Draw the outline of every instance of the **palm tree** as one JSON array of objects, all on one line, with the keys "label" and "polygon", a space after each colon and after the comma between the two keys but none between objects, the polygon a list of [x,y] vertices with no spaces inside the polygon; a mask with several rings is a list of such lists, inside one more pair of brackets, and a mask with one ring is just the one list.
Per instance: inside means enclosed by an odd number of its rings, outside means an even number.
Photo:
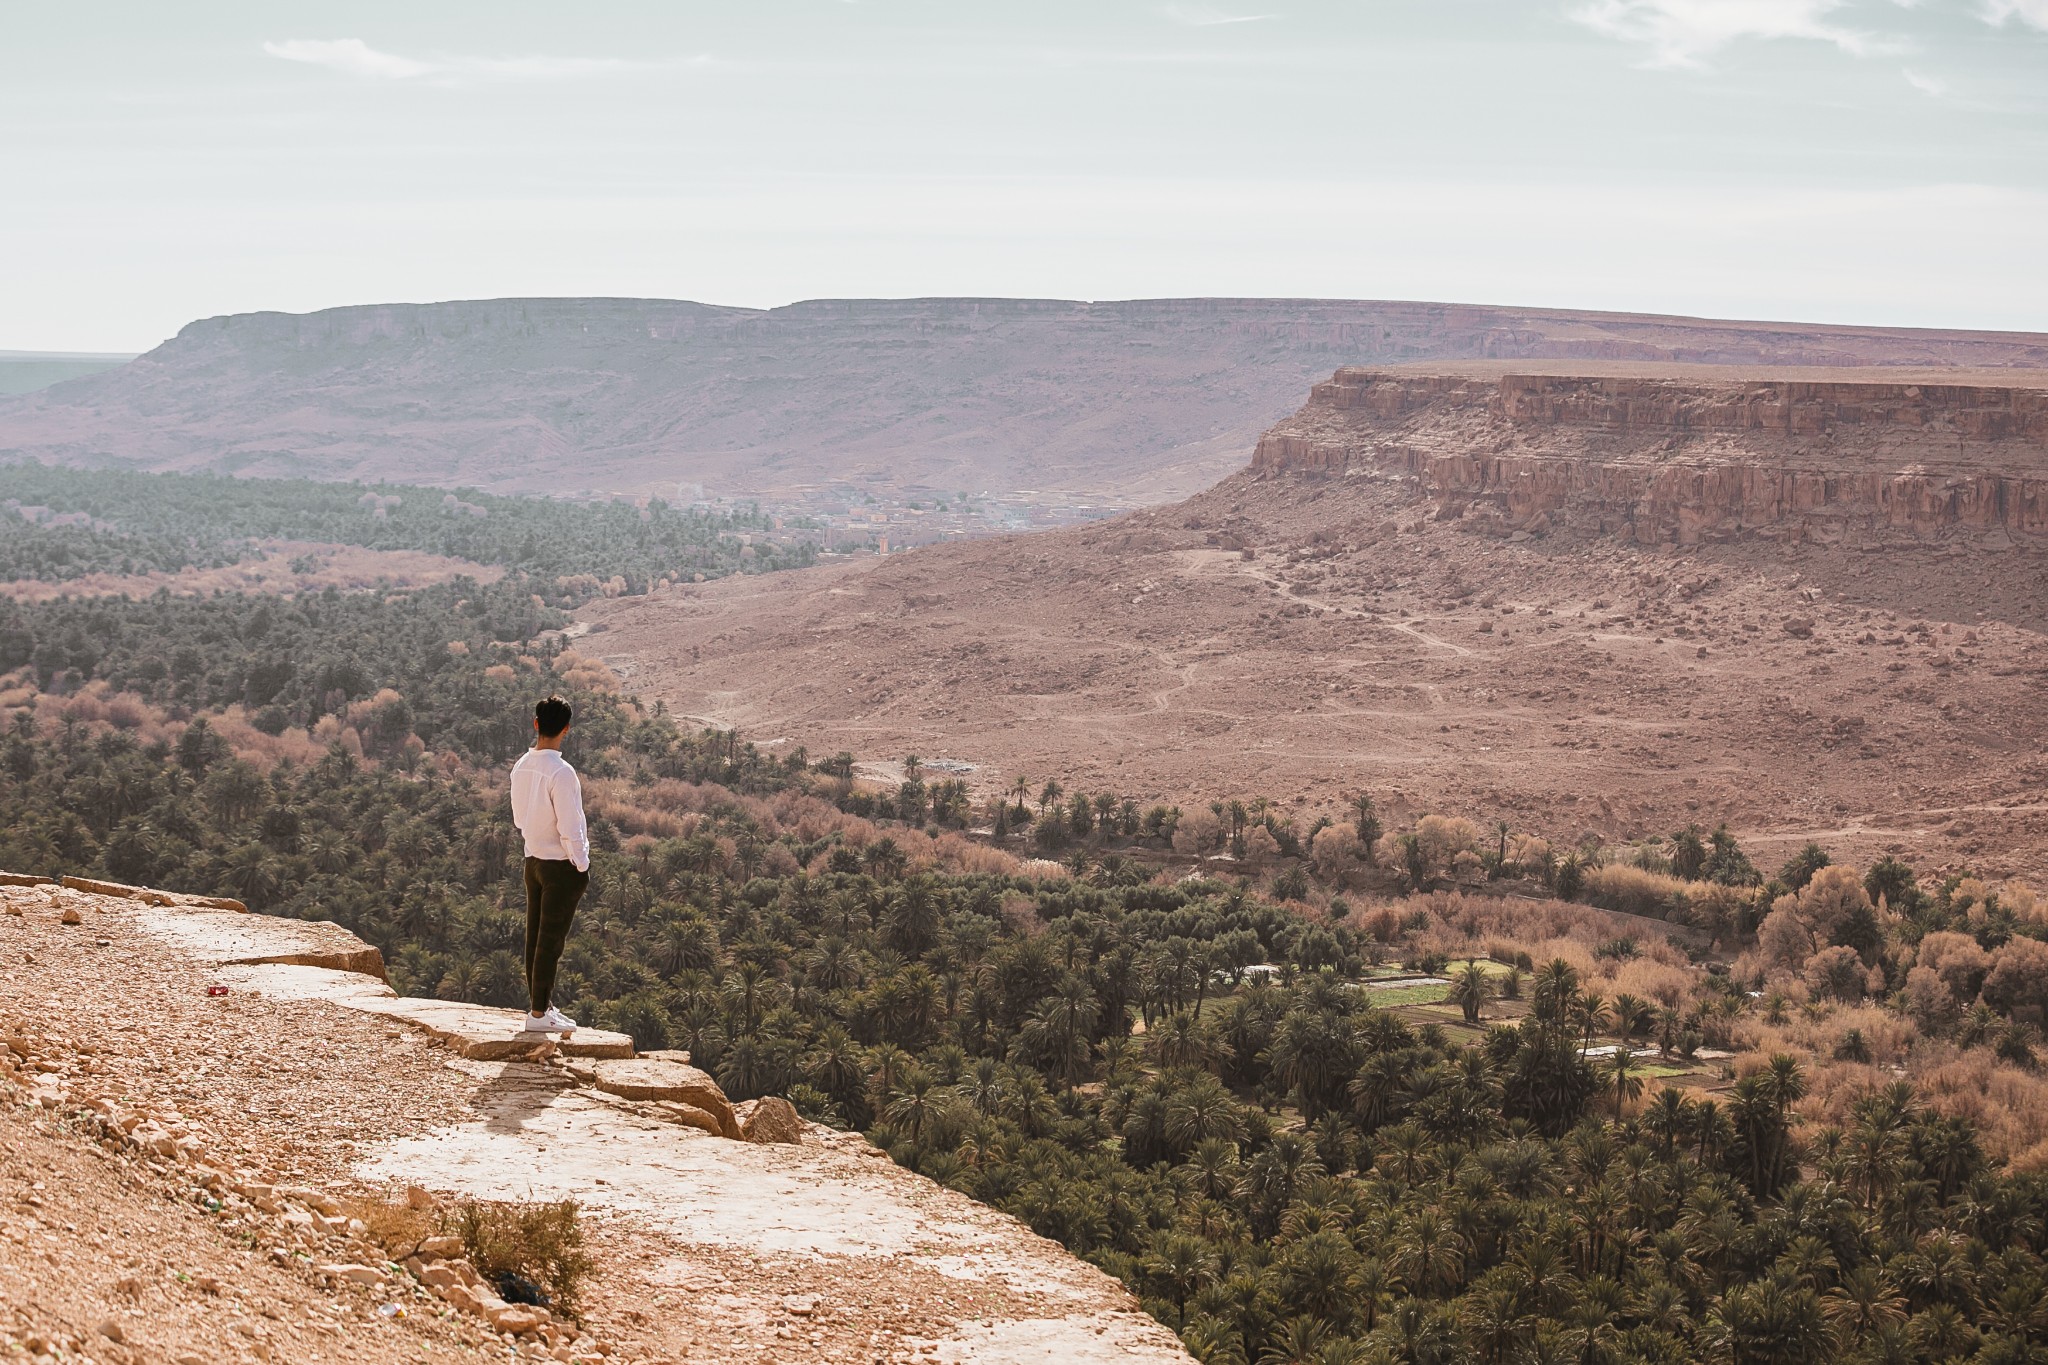
[{"label": "palm tree", "polygon": [[1175,1175],[1200,1197],[1211,1200],[1223,1200],[1231,1195],[1241,1174],[1238,1148],[1234,1142],[1220,1138],[1213,1138],[1198,1143]]},{"label": "palm tree", "polygon": [[1165,1285],[1175,1304],[1178,1327],[1185,1328],[1187,1301],[1216,1280],[1219,1266],[1216,1255],[1201,1238],[1169,1232],[1159,1238],[1143,1262],[1145,1273]]},{"label": "palm tree", "polygon": [[1635,1056],[1625,1043],[1618,1047],[1609,1062],[1610,1084],[1615,1094],[1615,1122],[1620,1123],[1624,1104],[1639,1097],[1644,1089],[1644,1079],[1634,1073]]},{"label": "palm tree", "polygon": [[1612,1017],[1612,1013],[1603,995],[1598,992],[1585,992],[1577,1000],[1575,1010],[1576,1020],[1582,1032],[1582,1046],[1590,1047],[1594,1036],[1605,1023]]},{"label": "palm tree", "polygon": [[1292,1132],[1281,1132],[1247,1164],[1236,1188],[1237,1197],[1248,1205],[1255,1231],[1262,1236],[1270,1236],[1277,1226],[1280,1215],[1304,1183],[1325,1173],[1313,1147],[1302,1135]]},{"label": "palm tree", "polygon": [[1164,1118],[1165,1135],[1179,1150],[1186,1151],[1208,1140],[1220,1139],[1236,1144],[1243,1136],[1243,1119],[1240,1107],[1235,1099],[1215,1076],[1199,1072],[1171,1094],[1167,1102]]},{"label": "palm tree", "polygon": [[1392,1245],[1389,1257],[1389,1267],[1419,1293],[1426,1295],[1447,1291],[1462,1282],[1467,1252],[1465,1240],[1451,1226],[1441,1210],[1435,1207],[1423,1207],[1399,1233]]},{"label": "palm tree", "polygon": [[1192,1010],[1177,1010],[1159,1019],[1149,1027],[1145,1036],[1145,1050],[1155,1064],[1168,1070],[1181,1069],[1212,1070],[1222,1059],[1218,1043]]},{"label": "palm tree", "polygon": [[1578,973],[1567,961],[1558,957],[1536,971],[1532,993],[1532,1012],[1540,1019],[1563,1022],[1576,998],[1578,989]]},{"label": "palm tree", "polygon": [[1283,1302],[1341,1330],[1350,1320],[1349,1278],[1360,1257],[1342,1231],[1326,1229],[1299,1237],[1285,1248],[1274,1267]]},{"label": "palm tree", "polygon": [[1374,1330],[1380,1309],[1404,1289],[1398,1276],[1391,1271],[1382,1257],[1366,1256],[1357,1263],[1349,1280],[1360,1330],[1367,1332]]},{"label": "palm tree", "polygon": [[1459,1006],[1467,1024],[1477,1024],[1484,1004],[1494,996],[1494,984],[1491,974],[1476,960],[1469,962],[1454,976],[1449,998]]},{"label": "palm tree", "polygon": [[1354,833],[1369,857],[1382,831],[1373,800],[1369,794],[1361,793],[1352,798],[1349,803],[1354,819]]},{"label": "palm tree", "polygon": [[1090,1043],[1099,1012],[1098,1002],[1085,977],[1071,973],[1035,1009],[1020,1031],[1018,1044],[1052,1070],[1070,1088],[1077,1083],[1090,1061]]},{"label": "palm tree", "polygon": [[952,1092],[934,1076],[920,1067],[905,1074],[891,1093],[881,1116],[893,1126],[906,1129],[913,1144],[920,1142],[924,1132],[944,1111]]},{"label": "palm tree", "polygon": [[865,1077],[864,1057],[861,1048],[844,1027],[835,1021],[823,1028],[801,1060],[806,1077],[838,1103],[849,1118],[854,1117],[850,1102],[859,1096]]},{"label": "palm tree", "polygon": [[1648,1032],[1656,1011],[1649,1003],[1632,994],[1618,993],[1614,999],[1612,1009],[1616,1028],[1622,1039],[1626,1041]]},{"label": "palm tree", "polygon": [[1680,1137],[1691,1130],[1694,1108],[1693,1103],[1680,1088],[1666,1085],[1658,1089],[1648,1109],[1646,1117],[1650,1131],[1658,1139],[1661,1153],[1667,1161],[1672,1157]]},{"label": "palm tree", "polygon": [[1703,1328],[1705,1337],[1731,1365],[1808,1365],[1826,1358],[1833,1339],[1813,1290],[1772,1277],[1729,1287]]}]

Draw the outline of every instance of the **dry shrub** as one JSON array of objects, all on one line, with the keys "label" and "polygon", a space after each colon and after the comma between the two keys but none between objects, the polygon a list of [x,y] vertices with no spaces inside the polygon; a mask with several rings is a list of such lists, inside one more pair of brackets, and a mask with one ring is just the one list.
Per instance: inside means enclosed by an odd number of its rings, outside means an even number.
[{"label": "dry shrub", "polygon": [[2016,1170],[2048,1170],[2048,1103],[2048,1078],[1999,1061],[1983,1048],[1960,1052],[1945,1048],[1934,1050],[1943,1055],[1911,1070],[1911,1078],[1930,1104],[1942,1112],[1970,1118],[1988,1154],[2008,1160]]},{"label": "dry shrub", "polygon": [[572,650],[564,650],[556,658],[555,667],[559,676],[570,686],[588,691],[615,695],[620,689],[620,682],[613,670],[600,660],[587,658]]},{"label": "dry shrub", "polygon": [[[1643,955],[1614,965],[1606,977],[1606,990],[1613,994],[1632,994],[1645,999],[1651,999],[1668,1008],[1677,1008],[1686,998],[1697,982],[1698,973]],[[1658,943],[1655,947],[1668,949],[1668,945]]]},{"label": "dry shrub", "polygon": [[1917,949],[1916,970],[1925,969],[1933,973],[1956,1001],[1965,1002],[1975,999],[1992,965],[1992,959],[1972,936],[1948,931],[1938,931],[1924,935]]},{"label": "dry shrub", "polygon": [[2029,885],[2015,880],[2003,883],[1998,892],[2001,903],[2021,921],[2038,924],[2048,920],[2048,897],[2040,897]]},{"label": "dry shrub", "polygon": [[1581,895],[1587,902],[1602,908],[1646,917],[1662,918],[1675,897],[1682,901],[1690,884],[1678,878],[1623,864],[1608,864],[1587,868],[1584,872]]},{"label": "dry shrub", "polygon": [[1010,892],[1003,895],[999,904],[1000,913],[1013,932],[1025,937],[1035,937],[1045,932],[1047,925],[1037,914],[1037,903],[1033,897],[1020,892]]},{"label": "dry shrub", "polygon": [[207,718],[216,735],[226,742],[236,756],[266,771],[285,759],[302,766],[317,762],[325,753],[326,745],[303,729],[287,729],[275,736],[265,734],[250,724],[242,707],[236,704],[220,715]]},{"label": "dry shrub", "polygon": [[1362,846],[1351,826],[1331,825],[1317,832],[1311,844],[1310,858],[1319,876],[1332,885],[1342,889],[1358,871],[1370,862],[1368,851]]},{"label": "dry shrub", "polygon": [[1390,906],[1382,906],[1360,917],[1359,929],[1380,944],[1393,944],[1402,934],[1402,917],[1400,911]]},{"label": "dry shrub", "polygon": [[391,1202],[376,1197],[344,1197],[340,1201],[347,1216],[365,1224],[367,1238],[381,1248],[393,1261],[402,1261],[416,1254],[426,1240],[443,1232],[443,1216],[437,1207],[414,1208],[407,1200]]},{"label": "dry shrub", "polygon": [[1601,963],[1589,945],[1574,937],[1551,937],[1531,943],[1529,949],[1532,959],[1539,968],[1555,960],[1563,960],[1576,971],[1582,983],[1588,984],[1599,975]]},{"label": "dry shrub", "polygon": [[1773,1026],[1758,1015],[1747,1015],[1736,1021],[1732,1031],[1735,1049],[1764,1058],[1779,1052],[1802,1056],[1810,1062],[1809,1070],[1817,1077],[1826,1076],[1831,1087],[1843,1084],[1834,1074],[1850,1064],[1834,1060],[1836,1052],[1852,1029],[1860,1034],[1875,1068],[1907,1065],[1920,1038],[1911,1022],[1895,1012],[1872,1005],[1831,1008],[1816,1018],[1795,1010],[1787,1012],[1785,1023]]},{"label": "dry shrub", "polygon": [[986,875],[1015,876],[1020,868],[1019,860],[1010,854],[977,842],[958,833],[946,833],[930,843],[934,862],[953,872],[970,875]]},{"label": "dry shrub", "polygon": [[[1682,992],[1694,980],[1686,955],[1670,938],[1687,934],[1682,928],[1653,924],[1579,903],[1459,892],[1409,898],[1369,908],[1358,918],[1360,930],[1389,943],[1398,936],[1395,928],[1419,910],[1428,910],[1432,924],[1416,937],[1416,947],[1457,957],[1479,952],[1514,954],[1526,950],[1538,964],[1561,957],[1574,967],[1587,987],[1661,997],[1675,987]],[[1594,950],[1601,944],[1624,936],[1636,940],[1636,956],[1626,962],[1596,958]]]},{"label": "dry shrub", "polygon": [[1220,818],[1204,807],[1185,812],[1175,827],[1172,842],[1174,851],[1185,856],[1207,854],[1220,847],[1224,837],[1224,826]]},{"label": "dry shrub", "polygon": [[467,1257],[479,1273],[495,1282],[508,1274],[527,1279],[548,1291],[551,1310],[574,1318],[580,1290],[595,1264],[586,1251],[578,1204],[572,1199],[537,1205],[465,1200],[454,1209],[449,1219],[450,1231],[461,1238]]},{"label": "dry shrub", "polygon": [[586,809],[610,822],[622,835],[661,838],[684,837],[685,831],[684,819],[671,812],[632,799],[630,784],[611,780],[597,780],[585,784]]}]

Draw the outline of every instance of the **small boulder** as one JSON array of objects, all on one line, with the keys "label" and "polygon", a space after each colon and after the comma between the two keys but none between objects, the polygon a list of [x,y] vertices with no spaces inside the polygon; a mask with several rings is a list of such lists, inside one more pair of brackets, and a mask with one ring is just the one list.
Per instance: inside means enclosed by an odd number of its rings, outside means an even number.
[{"label": "small boulder", "polygon": [[[693,1105],[677,1101],[658,1102],[655,1109],[672,1121],[699,1129],[712,1136],[724,1138],[728,1136],[718,1117]],[[735,1120],[734,1127],[736,1136],[738,1124]]]},{"label": "small boulder", "polygon": [[665,1059],[639,1058],[623,1060],[601,1060],[593,1065],[593,1084],[601,1091],[629,1100],[675,1102],[712,1115],[718,1122],[720,1135],[732,1138],[741,1136],[733,1109],[719,1084],[708,1073],[689,1065]]},{"label": "small boulder", "polygon": [[83,921],[82,913],[74,906],[65,908],[61,916],[61,923],[68,926],[82,925]]},{"label": "small boulder", "polygon": [[551,1315],[546,1309],[528,1305],[504,1305],[487,1310],[487,1319],[494,1330],[518,1335],[535,1330],[548,1321]]},{"label": "small boulder", "polygon": [[472,1289],[462,1284],[432,1285],[432,1291],[443,1300],[459,1310],[467,1313],[476,1314],[482,1311],[482,1302]]},{"label": "small boulder", "polygon": [[789,1101],[779,1097],[766,1097],[735,1106],[740,1124],[740,1135],[746,1142],[800,1144],[805,1126],[804,1121]]}]

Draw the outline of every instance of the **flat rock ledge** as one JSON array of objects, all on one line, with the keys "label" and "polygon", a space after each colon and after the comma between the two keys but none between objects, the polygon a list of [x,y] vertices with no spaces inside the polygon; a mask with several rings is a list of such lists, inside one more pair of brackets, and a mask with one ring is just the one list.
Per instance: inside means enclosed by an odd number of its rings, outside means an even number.
[{"label": "flat rock ledge", "polygon": [[[205,969],[205,990],[277,1001],[279,1024],[319,1028],[319,1015],[290,1014],[294,1002],[319,1002],[427,1034],[455,1054],[444,1065],[481,1083],[470,1117],[380,1139],[351,1158],[357,1179],[404,1188],[414,1208],[448,1197],[513,1200],[567,1198],[653,1242],[653,1258],[621,1261],[618,1273],[642,1278],[648,1309],[668,1309],[683,1292],[693,1327],[720,1350],[621,1356],[540,1310],[504,1302],[445,1246],[427,1244],[402,1266],[382,1261],[334,1197],[228,1161],[202,1129],[162,1103],[144,1112],[103,1092],[103,1049],[0,1039],[0,1104],[14,1098],[44,1122],[84,1123],[113,1147],[177,1179],[197,1179],[196,1199],[254,1221],[280,1267],[300,1264],[331,1293],[386,1297],[428,1293],[491,1331],[516,1358],[604,1361],[606,1365],[676,1365],[700,1358],[730,1365],[760,1360],[932,1362],[950,1364],[1192,1365],[1180,1342],[1109,1277],[998,1213],[895,1165],[862,1135],[808,1124],[785,1098],[730,1103],[715,1080],[678,1051],[637,1056],[630,1036],[593,1029],[543,1039],[522,1033],[523,1011],[398,997],[383,976],[381,955],[339,926],[254,915],[232,906],[76,878],[80,886],[0,872],[0,928],[11,934],[71,935],[102,950],[130,935]],[[376,1083],[369,1073],[353,1068],[330,1079],[338,1088]],[[968,1284],[989,1301],[968,1311],[954,1302]],[[175,1365],[229,1357],[184,1352]]]},{"label": "flat rock ledge", "polygon": [[533,1034],[522,1030],[523,1012],[458,1002],[402,997],[357,996],[341,1003],[421,1029],[463,1057],[473,1061],[544,1060],[557,1055],[585,1059],[631,1059],[636,1053],[630,1035],[585,1027],[567,1035]]}]

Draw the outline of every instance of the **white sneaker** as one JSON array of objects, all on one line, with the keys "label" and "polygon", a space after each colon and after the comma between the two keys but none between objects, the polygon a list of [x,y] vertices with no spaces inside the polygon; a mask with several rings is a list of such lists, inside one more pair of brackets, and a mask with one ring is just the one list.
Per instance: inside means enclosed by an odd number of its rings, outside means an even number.
[{"label": "white sneaker", "polygon": [[543,1015],[535,1016],[530,1014],[526,1016],[523,1031],[530,1032],[565,1033],[573,1032],[578,1026],[574,1020],[561,1013],[557,1008],[550,1006]]}]

